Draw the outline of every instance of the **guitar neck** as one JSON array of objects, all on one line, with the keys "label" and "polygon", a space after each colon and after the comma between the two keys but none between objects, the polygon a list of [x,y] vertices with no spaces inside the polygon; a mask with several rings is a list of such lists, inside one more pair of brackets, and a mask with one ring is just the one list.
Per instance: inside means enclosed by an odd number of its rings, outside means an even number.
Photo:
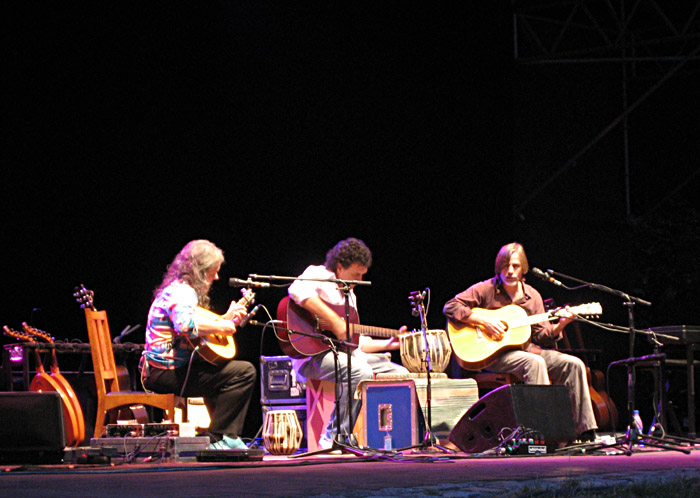
[{"label": "guitar neck", "polygon": [[[527,326],[560,318],[560,316],[556,310],[529,316],[524,316],[512,319],[509,323],[509,327],[520,327]],[[589,303],[569,308],[572,313],[584,315],[599,315],[602,313],[602,309],[599,303]]]},{"label": "guitar neck", "polygon": [[353,334],[365,335],[379,337],[383,337],[388,338],[397,336],[401,334],[399,330],[365,325],[353,323],[351,323],[350,327]]},{"label": "guitar neck", "polygon": [[513,328],[517,328],[525,326],[533,325],[539,323],[553,320],[556,316],[546,312],[534,315],[531,315],[516,319],[509,322],[509,326]]}]

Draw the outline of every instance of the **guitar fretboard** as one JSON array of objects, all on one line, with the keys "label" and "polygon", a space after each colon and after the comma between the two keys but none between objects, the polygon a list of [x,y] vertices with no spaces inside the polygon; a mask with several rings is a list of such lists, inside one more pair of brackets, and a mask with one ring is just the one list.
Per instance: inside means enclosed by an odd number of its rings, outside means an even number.
[{"label": "guitar fretboard", "polygon": [[381,337],[392,337],[397,336],[401,333],[398,330],[385,328],[366,325],[358,324],[351,324],[352,333],[356,334],[372,336]]}]

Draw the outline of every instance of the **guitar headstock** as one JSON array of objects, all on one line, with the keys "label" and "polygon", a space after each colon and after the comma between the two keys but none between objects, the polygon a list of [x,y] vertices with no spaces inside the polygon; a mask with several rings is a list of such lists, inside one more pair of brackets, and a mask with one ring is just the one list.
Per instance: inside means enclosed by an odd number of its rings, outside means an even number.
[{"label": "guitar headstock", "polygon": [[96,310],[94,303],[94,291],[88,289],[82,284],[79,286],[75,287],[73,295],[76,299],[76,300],[80,305],[81,309],[87,309]]},{"label": "guitar headstock", "polygon": [[255,292],[250,288],[241,288],[241,292],[243,296],[239,302],[239,304],[241,304],[247,307],[248,306],[254,302],[255,298]]},{"label": "guitar headstock", "polygon": [[4,334],[10,337],[26,342],[34,343],[37,342],[33,336],[26,333],[14,330],[5,325],[3,329]]},{"label": "guitar headstock", "polygon": [[22,322],[22,328],[25,333],[26,334],[32,337],[37,338],[47,343],[52,344],[56,339],[46,332],[28,325],[26,322]]}]

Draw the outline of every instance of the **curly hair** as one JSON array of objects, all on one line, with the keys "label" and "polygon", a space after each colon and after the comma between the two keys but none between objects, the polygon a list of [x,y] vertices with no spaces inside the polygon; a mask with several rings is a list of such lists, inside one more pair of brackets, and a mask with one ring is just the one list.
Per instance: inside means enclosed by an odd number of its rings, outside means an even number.
[{"label": "curly hair", "polygon": [[325,267],[330,271],[335,272],[339,263],[344,268],[349,268],[354,262],[368,268],[372,265],[372,256],[371,252],[365,243],[361,240],[354,238],[349,238],[339,242],[331,249],[327,253],[325,263]]},{"label": "curly hair", "polygon": [[198,298],[198,305],[205,308],[209,307],[210,299],[208,295],[210,285],[206,277],[207,271],[224,263],[223,251],[210,241],[201,239],[191,241],[178,253],[169,265],[161,283],[154,291],[154,297],[158,295],[169,285],[174,281],[179,280],[189,285],[196,291]]},{"label": "curly hair", "polygon": [[529,265],[523,246],[517,242],[512,242],[501,247],[496,257],[495,264],[495,274],[500,275],[501,271],[508,266],[511,257],[514,253],[518,255],[521,263],[522,273],[524,276],[529,270]]}]

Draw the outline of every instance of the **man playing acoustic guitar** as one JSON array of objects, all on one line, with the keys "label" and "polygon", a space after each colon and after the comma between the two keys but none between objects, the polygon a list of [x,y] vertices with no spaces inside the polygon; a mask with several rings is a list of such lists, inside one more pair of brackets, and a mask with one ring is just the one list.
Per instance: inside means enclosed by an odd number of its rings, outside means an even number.
[{"label": "man playing acoustic guitar", "polygon": [[[322,280],[335,279],[360,281],[367,272],[372,262],[372,256],[370,250],[361,240],[350,238],[339,242],[327,253],[325,265],[313,265],[308,267],[299,278],[319,280],[295,280],[288,290],[291,299],[323,323],[322,328],[330,332],[339,340],[347,340],[346,322],[342,316],[346,299],[338,283]],[[352,390],[356,388],[360,381],[370,379],[377,373],[403,374],[408,372],[405,368],[390,361],[386,356],[371,354],[383,351],[397,350],[400,344],[398,335],[385,339],[374,339],[366,335],[359,335],[359,346],[353,354],[351,363],[352,369],[351,376]],[[293,360],[294,369],[302,378],[335,381],[335,365],[334,356],[326,347],[324,351],[312,356],[302,357]],[[337,401],[340,409],[341,425],[341,434],[349,435],[352,428],[348,426],[347,395],[347,353],[341,352],[338,357],[340,373],[339,386],[341,391]],[[330,448],[336,436],[335,410],[319,442],[320,448]],[[351,316],[357,316],[357,305],[354,289],[349,291],[349,302],[352,312]],[[353,420],[356,420],[360,409],[360,400],[353,399],[352,406]],[[403,333],[405,326],[395,332]]]},{"label": "man playing acoustic guitar", "polygon": [[[208,240],[192,240],[182,249],[169,266],[160,286],[154,291],[154,298],[149,312],[146,333],[146,347],[142,361],[142,376],[144,387],[158,393],[172,393],[184,397],[203,397],[211,419],[209,431],[213,440],[211,449],[246,449],[240,437],[256,379],[256,369],[251,363],[232,359],[234,353],[221,356],[195,353],[207,349],[207,338],[214,344],[214,339],[229,338],[236,332],[237,325],[246,314],[246,306],[233,301],[226,314],[219,316],[207,310],[210,300],[208,295],[213,282],[219,278],[218,273],[224,261],[222,250]],[[226,350],[228,344],[224,339],[221,349]]]},{"label": "man playing acoustic guitar", "polygon": [[[576,318],[573,313],[566,311],[560,314],[559,322],[553,325],[547,321],[532,324],[531,336],[527,337],[522,348],[505,347],[493,358],[488,358],[487,365],[479,364],[476,369],[488,366],[489,370],[502,373],[512,373],[527,384],[563,384],[568,387],[574,413],[574,421],[582,442],[595,440],[597,427],[590,397],[585,364],[578,358],[550,349],[560,337],[565,326]],[[486,343],[492,345],[504,340],[509,332],[504,322],[493,310],[499,310],[510,305],[518,305],[530,316],[545,313],[543,300],[539,292],[525,282],[524,276],[529,270],[528,260],[521,244],[515,242],[503,246],[498,252],[495,262],[495,277],[475,284],[448,301],[443,308],[443,313],[453,325],[473,328],[468,334],[484,334]],[[459,347],[459,336],[451,334],[453,349],[457,355]]]}]

